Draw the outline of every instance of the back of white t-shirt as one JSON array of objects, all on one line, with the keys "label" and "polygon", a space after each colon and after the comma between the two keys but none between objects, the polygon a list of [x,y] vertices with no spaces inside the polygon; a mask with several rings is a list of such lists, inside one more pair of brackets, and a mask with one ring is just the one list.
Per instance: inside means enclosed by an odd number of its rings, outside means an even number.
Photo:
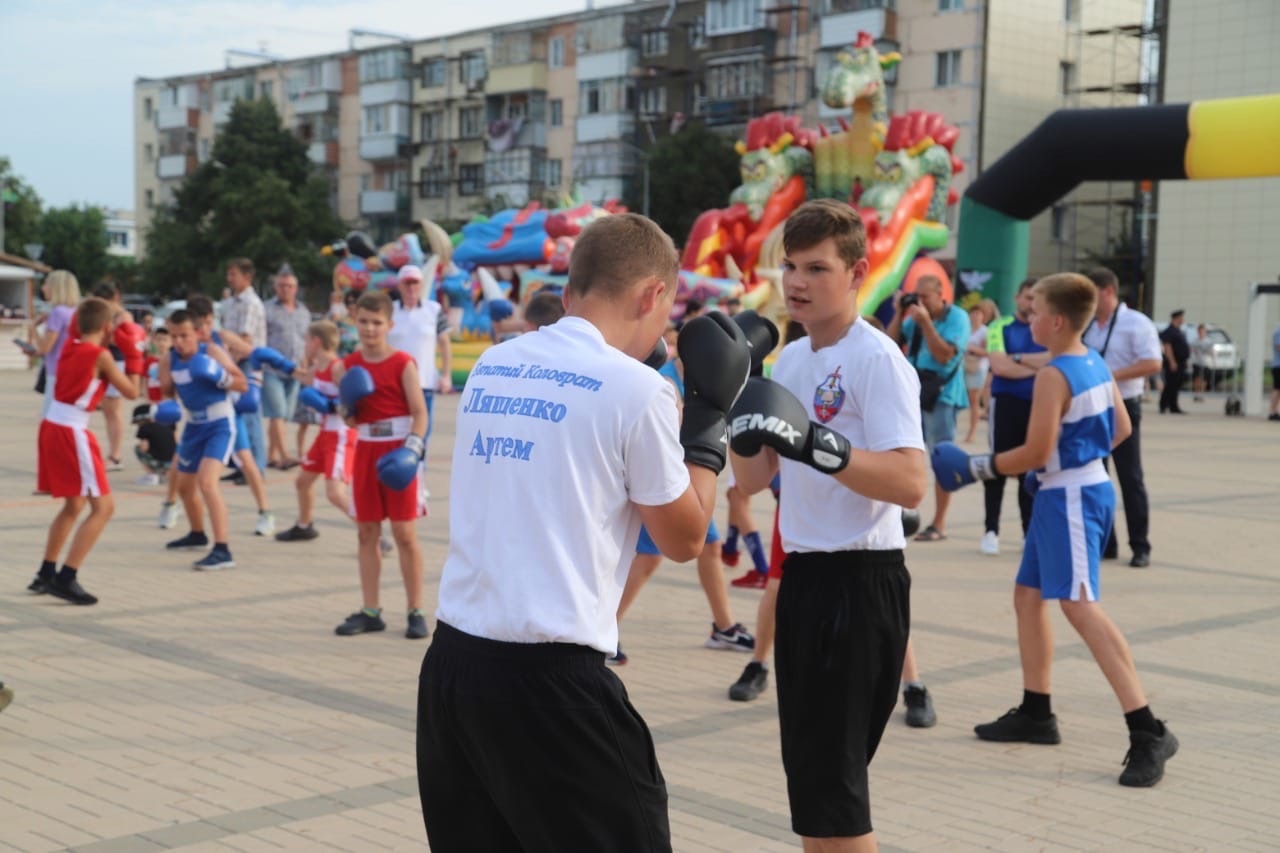
[{"label": "back of white t-shirt", "polygon": [[436,365],[436,347],[439,330],[439,319],[442,307],[438,302],[428,300],[409,310],[397,303],[393,312],[392,327],[388,334],[388,342],[393,348],[406,352],[414,358],[419,374],[420,385],[425,389],[434,389],[438,383],[438,371]]},{"label": "back of white t-shirt", "polygon": [[690,484],[678,438],[677,406],[673,387],[656,372],[607,344],[596,327],[581,318],[567,317],[552,325],[490,348],[477,360],[460,398],[451,476],[449,549],[439,589],[437,618],[467,633],[505,642],[576,642],[611,654],[617,647],[616,612],[638,537],[640,520],[636,504],[660,506],[677,499]]},{"label": "back of white t-shirt", "polygon": [[[773,369],[772,378],[794,393],[814,420],[843,435],[855,449],[880,452],[901,448],[924,449],[917,375],[895,342],[860,319],[839,342],[814,352],[808,337],[795,341],[784,348]],[[779,525],[785,551],[818,552],[849,550],[891,550],[905,547],[899,506],[869,499],[840,484],[836,479],[803,463],[782,459]]]}]

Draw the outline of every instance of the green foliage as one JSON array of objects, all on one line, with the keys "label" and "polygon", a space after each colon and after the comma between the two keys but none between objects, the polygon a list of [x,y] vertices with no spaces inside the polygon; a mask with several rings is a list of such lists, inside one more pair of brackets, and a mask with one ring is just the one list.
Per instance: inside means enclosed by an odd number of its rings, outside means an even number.
[{"label": "green foliage", "polygon": [[[698,124],[689,124],[678,133],[661,139],[649,149],[650,193],[650,215],[680,246],[687,237],[697,217],[705,210],[727,206],[730,192],[740,184],[739,159],[731,140]],[[625,201],[629,210],[643,212],[642,174],[637,174]]]},{"label": "green foliage", "polygon": [[90,288],[102,278],[107,269],[107,239],[104,214],[98,207],[73,205],[65,208],[53,208],[44,212],[39,225],[40,242],[45,246],[41,261],[56,269],[66,269],[74,273],[84,289]]},{"label": "green foliage", "polygon": [[329,185],[308,160],[306,146],[281,125],[281,119],[270,100],[238,101],[233,107],[226,127],[215,141],[211,156],[178,188],[173,206],[157,210],[147,237],[147,255],[141,267],[141,287],[148,292],[178,296],[197,289],[216,296],[222,290],[227,259],[243,256],[253,260],[261,277],[272,273],[284,262],[290,263],[304,288],[328,288],[334,262],[319,255],[319,250],[346,231],[329,206]]},{"label": "green foliage", "polygon": [[34,190],[13,172],[10,160],[0,155],[0,202],[4,208],[4,245],[0,249],[11,254],[26,257],[25,245],[29,243],[39,243],[39,222],[41,215],[41,200]]}]

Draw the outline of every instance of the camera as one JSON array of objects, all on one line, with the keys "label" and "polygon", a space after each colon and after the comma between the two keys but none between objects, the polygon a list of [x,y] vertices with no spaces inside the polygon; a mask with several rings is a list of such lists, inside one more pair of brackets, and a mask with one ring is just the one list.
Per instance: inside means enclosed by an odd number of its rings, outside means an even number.
[{"label": "camera", "polygon": [[919,303],[919,295],[911,291],[911,293],[904,293],[900,299],[899,304],[901,309],[905,310]]}]

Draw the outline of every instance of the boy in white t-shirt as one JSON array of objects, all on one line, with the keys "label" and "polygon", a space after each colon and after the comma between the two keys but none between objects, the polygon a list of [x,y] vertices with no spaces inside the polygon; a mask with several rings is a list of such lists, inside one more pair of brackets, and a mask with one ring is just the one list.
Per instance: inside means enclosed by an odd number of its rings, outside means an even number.
[{"label": "boy in white t-shirt", "polygon": [[726,413],[746,381],[751,356],[740,328],[722,315],[693,320],[682,333],[679,346],[687,356],[683,419],[678,426],[675,390],[642,361],[658,342],[674,302],[679,258],[669,237],[646,217],[619,213],[588,225],[576,242],[564,299],[567,315],[554,324],[490,347],[476,362],[459,401],[451,474],[449,549],[439,586],[436,634],[422,665],[419,687],[417,755],[420,797],[430,846],[438,850],[670,851],[666,787],[647,728],[603,659],[617,647],[616,613],[642,521],[664,554],[681,562],[701,552],[715,503],[715,480],[727,457]]},{"label": "boy in white t-shirt", "polygon": [[786,555],[777,604],[775,663],[783,758],[794,830],[805,839],[805,849],[874,850],[866,770],[895,706],[908,635],[910,578],[902,556],[905,545],[900,507],[916,507],[923,498],[928,481],[919,408],[919,380],[896,343],[858,318],[857,295],[868,271],[863,223],[855,210],[839,201],[807,202],[789,217],[784,230],[783,289],[790,316],[804,325],[810,336],[786,346],[776,361],[771,380],[752,378],[730,414],[732,459],[739,486],[749,495],[766,488],[776,472],[781,474],[779,529]]}]

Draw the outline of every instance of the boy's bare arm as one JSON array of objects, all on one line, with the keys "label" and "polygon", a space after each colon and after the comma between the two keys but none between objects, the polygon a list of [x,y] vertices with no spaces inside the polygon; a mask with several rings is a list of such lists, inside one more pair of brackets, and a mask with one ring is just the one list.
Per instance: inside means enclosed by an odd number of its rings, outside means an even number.
[{"label": "boy's bare arm", "polygon": [[1113,437],[1112,450],[1132,434],[1132,421],[1117,386],[1113,382],[1113,393],[1115,413],[1115,433]]},{"label": "boy's bare arm", "polygon": [[402,386],[409,408],[412,420],[411,429],[411,434],[421,437],[425,435],[428,424],[428,415],[424,396],[419,381],[419,376],[415,362],[410,358],[402,374]]},{"label": "boy's bare arm", "polygon": [[836,480],[850,490],[869,498],[914,509],[923,500],[928,484],[928,472],[924,452],[915,448],[899,448],[878,452],[850,449],[849,462],[844,468],[833,475]]},{"label": "boy's bare arm", "polygon": [[1042,468],[1048,461],[1058,440],[1062,417],[1070,404],[1071,394],[1070,387],[1064,375],[1057,368],[1039,371],[1035,382],[1026,440],[1023,445],[998,454],[994,457],[995,467],[1003,475],[1012,475]]},{"label": "boy's bare arm", "polygon": [[226,350],[216,344],[209,343],[206,348],[206,353],[219,364],[233,377],[226,390],[235,392],[243,392],[247,390],[248,384],[246,376],[235,363]]},{"label": "boy's bare arm", "polygon": [[99,352],[96,362],[99,375],[105,379],[121,393],[122,397],[131,400],[136,399],[139,392],[133,377],[128,376],[117,367],[109,351]]},{"label": "boy's bare arm", "polygon": [[169,357],[161,357],[158,361],[158,367],[157,376],[162,396],[166,398],[173,398],[175,391],[172,379],[170,361]]},{"label": "boy's bare arm", "polygon": [[714,515],[716,496],[716,474],[709,469],[689,464],[690,486],[674,502],[661,506],[638,505],[641,518],[647,530],[662,554],[675,561],[682,562],[695,559],[702,550],[710,522]]}]

